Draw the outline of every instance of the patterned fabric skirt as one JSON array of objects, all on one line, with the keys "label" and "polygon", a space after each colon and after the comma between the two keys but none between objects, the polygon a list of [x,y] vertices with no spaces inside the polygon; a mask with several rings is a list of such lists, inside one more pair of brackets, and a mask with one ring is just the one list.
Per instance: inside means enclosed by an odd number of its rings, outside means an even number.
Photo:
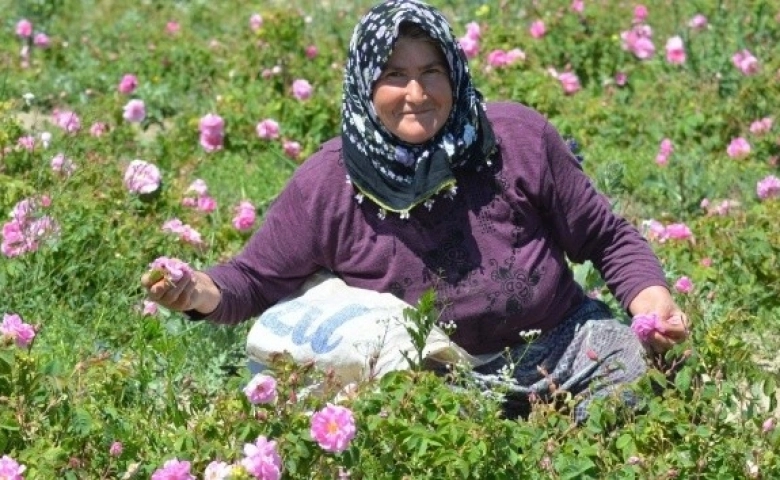
[{"label": "patterned fabric skirt", "polygon": [[[608,306],[599,300],[587,299],[577,311],[556,328],[528,342],[509,349],[506,353],[476,368],[470,373],[479,388],[490,394],[497,391],[503,397],[505,413],[509,417],[525,416],[530,410],[530,399],[549,400],[555,392],[566,391],[581,398],[575,407],[574,418],[579,423],[586,419],[588,406],[593,398],[610,394],[621,386],[642,376],[648,370],[644,347],[629,327],[615,319]],[[632,396],[627,391],[622,393],[624,401],[633,404]]]}]

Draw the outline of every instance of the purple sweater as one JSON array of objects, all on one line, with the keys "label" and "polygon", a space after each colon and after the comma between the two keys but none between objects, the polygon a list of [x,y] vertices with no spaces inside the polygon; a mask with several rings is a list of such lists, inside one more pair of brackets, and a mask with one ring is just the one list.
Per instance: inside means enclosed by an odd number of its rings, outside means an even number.
[{"label": "purple sweater", "polygon": [[519,332],[532,329],[546,331],[561,323],[586,297],[567,266],[566,256],[576,263],[590,259],[625,308],[644,287],[667,284],[661,267],[647,242],[631,224],[613,213],[607,199],[597,192],[553,126],[540,113],[516,103],[490,103],[487,112],[500,146],[491,169],[456,173],[457,193],[453,198],[437,197],[430,211],[422,206],[413,209],[408,220],[391,213],[380,220],[377,206],[367,200],[358,204],[340,155],[341,138],[330,140],[299,168],[268,211],[263,224],[238,256],[226,263],[207,270],[223,294],[220,306],[206,318],[217,323],[236,323],[255,316],[294,291],[314,272],[324,268],[335,272],[349,285],[393,294],[413,305],[425,290],[434,287],[443,323],[453,321],[457,327],[451,338],[472,354],[492,353],[522,341]]}]

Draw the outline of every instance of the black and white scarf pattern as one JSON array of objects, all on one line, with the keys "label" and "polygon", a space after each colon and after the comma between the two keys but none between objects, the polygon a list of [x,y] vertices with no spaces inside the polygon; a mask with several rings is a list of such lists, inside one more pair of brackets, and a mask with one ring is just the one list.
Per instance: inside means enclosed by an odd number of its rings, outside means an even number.
[{"label": "black and white scarf pattern", "polygon": [[[432,201],[431,197],[443,191],[454,194],[456,184],[452,169],[467,167],[477,168],[490,163],[489,158],[495,147],[495,138],[486,116],[483,98],[473,85],[466,57],[444,16],[431,6],[414,0],[390,0],[373,7],[356,26],[350,42],[348,59],[345,67],[342,108],[342,133],[343,155],[350,181],[358,190],[358,198],[368,197],[380,207],[380,214],[390,210],[408,218],[409,210],[422,203]],[[448,64],[453,94],[453,107],[447,122],[435,136],[423,144],[415,145],[404,142],[390,132],[379,120],[372,101],[373,87],[390,57],[400,24],[405,21],[415,23],[440,45]]]}]

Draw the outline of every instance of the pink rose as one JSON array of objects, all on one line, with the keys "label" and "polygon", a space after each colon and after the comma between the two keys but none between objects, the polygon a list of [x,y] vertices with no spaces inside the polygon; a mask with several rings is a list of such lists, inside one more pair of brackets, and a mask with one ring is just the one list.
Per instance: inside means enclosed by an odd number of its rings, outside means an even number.
[{"label": "pink rose", "polygon": [[256,374],[243,390],[250,403],[255,404],[260,404],[273,403],[277,397],[277,383],[275,378],[271,376],[263,374]]},{"label": "pink rose", "polygon": [[233,219],[233,226],[240,231],[247,231],[251,229],[256,219],[256,211],[254,206],[249,201],[241,201],[235,210],[236,214]]},{"label": "pink rose", "polygon": [[275,121],[271,119],[265,119],[258,123],[256,128],[256,132],[259,138],[264,139],[275,139],[279,138],[280,132],[279,124]]},{"label": "pink rose", "polygon": [[727,148],[727,152],[728,156],[732,158],[739,159],[743,158],[749,155],[751,151],[751,147],[745,138],[741,137],[733,138]]},{"label": "pink rose", "polygon": [[655,313],[651,313],[649,314],[642,314],[634,316],[631,325],[631,329],[643,343],[647,343],[655,332],[664,333],[664,325]]},{"label": "pink rose", "polygon": [[684,48],[683,41],[680,36],[675,36],[670,38],[667,42],[666,47],[666,57],[668,62],[674,64],[684,64],[686,60],[686,53]]},{"label": "pink rose", "polygon": [[676,282],[674,286],[678,292],[683,294],[687,294],[691,292],[693,288],[693,284],[689,277],[685,276],[681,276]]},{"label": "pink rose", "polygon": [[648,15],[648,8],[644,5],[640,4],[634,7],[634,14],[633,23],[643,23],[646,19]]},{"label": "pink rose", "polygon": [[126,104],[123,109],[123,118],[129,122],[136,123],[143,121],[146,115],[145,106],[144,101],[137,99],[133,99]]},{"label": "pink rose", "polygon": [[16,35],[23,38],[28,38],[32,35],[33,29],[32,23],[26,19],[22,19],[17,23],[16,28]]},{"label": "pink rose", "polygon": [[458,39],[458,43],[464,52],[467,58],[473,58],[477,56],[479,52],[479,40],[468,36],[465,36]]},{"label": "pink rose", "polygon": [[755,75],[759,70],[760,66],[757,58],[753,56],[749,50],[745,49],[739,51],[732,56],[732,61],[736,68],[737,68],[745,75]]},{"label": "pink rose", "polygon": [[768,132],[772,129],[773,123],[773,118],[769,117],[766,117],[759,120],[752,122],[750,126],[750,132],[756,135],[762,135]]},{"label": "pink rose", "polygon": [[256,13],[251,15],[249,20],[250,28],[253,32],[257,31],[262,27],[263,23],[263,19],[261,15]]},{"label": "pink rose", "polygon": [[283,143],[283,150],[285,154],[291,159],[296,160],[299,156],[301,152],[301,146],[299,142],[285,140]]},{"label": "pink rose", "polygon": [[138,81],[136,76],[132,74],[125,74],[120,81],[118,87],[118,91],[123,94],[128,94],[132,93],[136,89],[138,85]]},{"label": "pink rose", "polygon": [[33,43],[36,47],[44,49],[50,47],[50,38],[44,33],[37,33],[34,37]]},{"label": "pink rose", "polygon": [[199,123],[200,139],[201,146],[208,152],[212,152],[223,148],[224,136],[224,120],[218,115],[210,113],[200,119]]},{"label": "pink rose", "polygon": [[697,14],[689,21],[688,26],[695,30],[700,30],[706,28],[708,24],[708,20],[703,14]]},{"label": "pink rose", "polygon": [[565,94],[570,95],[574,94],[579,91],[581,87],[579,79],[575,73],[571,72],[563,72],[558,75],[558,79],[560,82]]},{"label": "pink rose", "polygon": [[537,39],[543,37],[546,33],[546,26],[542,20],[535,20],[531,25],[529,30],[532,37]]},{"label": "pink rose", "polygon": [[769,175],[757,183],[756,190],[757,195],[762,201],[780,197],[780,178],[773,175]]},{"label": "pink rose", "polygon": [[161,181],[161,174],[157,166],[145,161],[136,159],[130,162],[124,176],[124,183],[126,187],[131,193],[144,194],[152,193],[160,187]]},{"label": "pink rose", "polygon": [[310,98],[312,94],[313,89],[311,85],[307,80],[303,79],[296,79],[292,85],[292,93],[295,98],[302,101]]}]

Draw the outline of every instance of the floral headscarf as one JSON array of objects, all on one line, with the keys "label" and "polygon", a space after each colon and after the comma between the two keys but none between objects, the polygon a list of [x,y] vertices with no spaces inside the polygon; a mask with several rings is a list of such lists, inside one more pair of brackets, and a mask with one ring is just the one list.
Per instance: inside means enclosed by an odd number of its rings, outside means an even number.
[{"label": "floral headscarf", "polygon": [[[367,197],[384,209],[407,216],[410,209],[424,202],[430,202],[433,196],[443,191],[454,192],[455,180],[452,169],[466,167],[478,168],[488,163],[495,146],[495,138],[486,116],[482,96],[473,86],[467,59],[444,16],[431,6],[414,0],[390,0],[373,7],[356,26],[350,42],[348,59],[346,64],[342,108],[342,140],[344,161],[351,181],[358,190],[360,198]],[[448,63],[453,95],[453,107],[447,122],[435,136],[422,144],[415,145],[404,142],[390,132],[379,120],[372,101],[373,86],[390,56],[402,22],[411,22],[420,27],[439,44]]]}]

